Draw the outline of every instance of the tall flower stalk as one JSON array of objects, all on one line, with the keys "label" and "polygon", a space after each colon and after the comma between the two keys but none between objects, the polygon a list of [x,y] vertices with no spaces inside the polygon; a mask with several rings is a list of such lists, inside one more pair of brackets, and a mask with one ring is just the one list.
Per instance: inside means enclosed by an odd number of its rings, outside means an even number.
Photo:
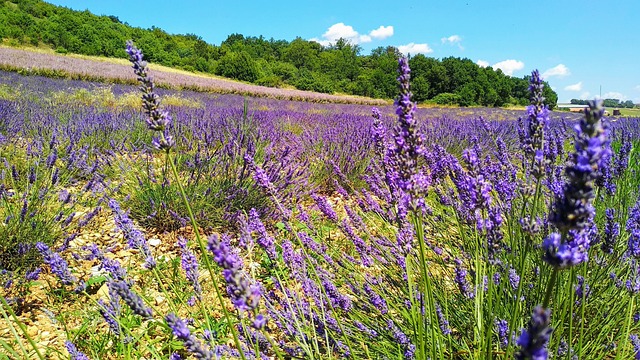
[{"label": "tall flower stalk", "polygon": [[[202,253],[206,253],[207,247],[201,236],[200,231],[175,164],[171,156],[171,150],[175,144],[167,129],[171,119],[167,113],[159,109],[159,97],[154,92],[154,87],[152,79],[148,75],[147,63],[143,59],[142,51],[136,48],[131,41],[127,41],[127,52],[130,57],[130,61],[141,85],[140,89],[142,93],[143,108],[147,116],[146,122],[149,129],[160,133],[160,137],[153,140],[152,143],[154,147],[165,152],[166,156],[166,160],[170,167],[181,196],[187,210],[198,245]],[[241,346],[236,328],[233,324],[230,314],[226,307],[219,288],[217,279],[210,260],[208,256],[202,256],[204,263],[211,277],[219,306],[222,310],[231,332],[236,347],[242,360],[247,360]]]},{"label": "tall flower stalk", "polygon": [[549,278],[542,307],[535,308],[530,325],[522,334],[517,343],[522,347],[515,358],[519,359],[547,359],[546,349],[552,330],[550,326],[550,301],[560,270],[574,267],[588,260],[588,252],[592,233],[588,230],[592,225],[595,212],[592,202],[595,197],[594,186],[601,173],[597,170],[602,166],[601,161],[611,155],[609,143],[601,123],[604,111],[601,101],[590,101],[585,113],[585,118],[576,125],[575,152],[570,155],[571,163],[564,169],[568,181],[564,184],[562,194],[556,198],[550,216],[550,221],[558,231],[550,234],[543,242],[544,261],[553,267],[553,272]]}]

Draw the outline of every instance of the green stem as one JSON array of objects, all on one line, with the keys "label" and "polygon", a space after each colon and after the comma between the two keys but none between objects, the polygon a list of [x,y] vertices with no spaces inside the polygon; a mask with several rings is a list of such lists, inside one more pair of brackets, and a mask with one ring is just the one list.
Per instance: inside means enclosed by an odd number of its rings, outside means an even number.
[{"label": "green stem", "polygon": [[[421,217],[414,211],[414,223],[417,240],[419,244],[420,266],[425,288],[428,309],[432,343],[430,347],[431,349],[431,359],[437,359],[437,353],[440,349],[439,342],[435,328],[438,321],[436,317],[434,320],[435,314],[435,308],[431,280],[427,270],[426,255],[424,240],[424,231]],[[420,339],[422,343],[424,339]]]},{"label": "green stem", "polygon": [[[230,314],[226,307],[219,289],[215,274],[208,256],[206,247],[201,237],[200,232],[191,207],[187,198],[186,193],[179,177],[177,169],[168,152],[167,153],[167,160],[169,163],[174,177],[179,189],[183,201],[187,210],[197,242],[203,255],[202,258],[208,271],[209,271],[215,292],[220,305],[223,311],[226,320],[232,333],[233,339],[242,360],[247,360],[242,350],[236,329],[231,320]],[[164,134],[160,135],[164,138]]]},{"label": "green stem", "polygon": [[542,307],[546,309],[550,308],[549,307],[549,304],[551,299],[557,278],[559,270],[556,268],[554,268],[552,273],[547,284],[546,293],[545,291],[545,296]]},{"label": "green stem", "polygon": [[26,337],[28,341],[35,351],[37,355],[40,360],[44,360],[44,358],[33,340],[29,335],[24,325],[19,320],[13,311],[9,306],[4,297],[0,295],[0,301],[2,302],[2,306],[0,306],[0,309],[4,318],[7,319],[7,322],[12,331],[15,338],[23,352],[23,353],[27,354],[26,350],[22,344],[15,329],[11,324],[4,308],[6,307],[14,321],[18,326]]}]

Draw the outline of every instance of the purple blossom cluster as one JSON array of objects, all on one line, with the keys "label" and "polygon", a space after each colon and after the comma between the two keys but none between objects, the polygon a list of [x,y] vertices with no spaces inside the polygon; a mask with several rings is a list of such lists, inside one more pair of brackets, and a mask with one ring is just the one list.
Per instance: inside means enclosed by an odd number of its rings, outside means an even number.
[{"label": "purple blossom cluster", "polygon": [[114,199],[110,199],[108,204],[114,215],[114,220],[118,229],[123,233],[124,237],[127,242],[129,247],[140,251],[145,259],[144,266],[148,269],[152,269],[157,265],[144,236],[140,230],[136,228],[133,222],[129,217],[128,214],[121,209],[119,203]]},{"label": "purple blossom cluster", "polygon": [[180,249],[181,253],[181,266],[185,273],[187,279],[193,287],[196,298],[201,299],[202,295],[202,289],[199,280],[198,262],[196,257],[194,253],[190,250],[187,243],[187,239],[183,237],[179,237],[177,245]]},{"label": "purple blossom cluster", "polygon": [[253,325],[257,330],[265,326],[266,318],[260,314],[257,314],[259,303],[262,296],[262,290],[259,284],[251,280],[247,274],[243,271],[243,265],[242,261],[230,244],[229,239],[226,235],[220,236],[213,234],[208,239],[208,249],[214,255],[214,259],[219,266],[223,268],[223,276],[227,285],[227,291],[235,308],[241,313],[247,312],[255,314]]},{"label": "purple blossom cluster", "polygon": [[191,333],[184,320],[181,319],[171,312],[165,318],[166,323],[170,327],[173,334],[175,336],[181,341],[182,341],[187,351],[198,359],[204,359],[208,360],[213,358],[214,354],[211,350],[205,349],[201,342],[196,339]]},{"label": "purple blossom cluster", "polygon": [[598,171],[602,163],[602,159],[606,158],[611,152],[608,139],[600,121],[605,113],[600,100],[589,103],[590,108],[586,110],[584,119],[576,126],[575,152],[571,154],[571,163],[566,167],[565,172],[567,179],[563,189],[563,193],[556,199],[550,216],[550,220],[559,232],[550,234],[544,241],[545,259],[550,265],[561,269],[577,265],[587,260],[591,240],[588,229],[593,220],[595,210],[592,203],[595,196],[594,189],[594,181],[601,175]]},{"label": "purple blossom cluster", "polygon": [[155,92],[155,86],[150,76],[148,75],[147,62],[143,60],[143,55],[141,51],[133,45],[133,41],[128,41],[126,49],[130,61],[133,65],[134,72],[141,87],[143,108],[147,116],[146,121],[148,128],[153,131],[160,132],[161,136],[153,139],[152,144],[155,148],[168,152],[175,144],[173,137],[168,130],[172,120],[167,111],[160,110],[160,104],[159,97]]},{"label": "purple blossom cluster", "polygon": [[59,253],[53,251],[45,244],[39,241],[36,245],[36,249],[39,251],[43,258],[44,263],[48,265],[53,273],[59,278],[62,283],[66,285],[70,285],[78,281],[76,277],[72,275],[67,262]]}]

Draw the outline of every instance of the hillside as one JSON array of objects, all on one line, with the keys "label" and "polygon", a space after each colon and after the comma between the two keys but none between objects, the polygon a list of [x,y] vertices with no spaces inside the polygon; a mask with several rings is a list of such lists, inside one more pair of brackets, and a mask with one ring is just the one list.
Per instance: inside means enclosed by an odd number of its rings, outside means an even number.
[{"label": "hillside", "polygon": [[[233,34],[219,45],[208,44],[196,34],[172,35],[159,28],[143,29],[123,23],[115,16],[97,16],[87,11],[76,11],[37,0],[13,0],[0,2],[0,36],[6,44],[17,46],[27,44],[35,46],[45,45],[58,52],[121,58],[125,58],[124,43],[130,38],[142,49],[150,62],[184,70],[202,72],[276,88],[288,87],[331,94],[339,93],[386,99],[394,98],[396,92],[395,71],[399,50],[392,46],[373,49],[369,55],[363,55],[359,46],[340,40],[330,46],[325,47],[316,42],[297,38],[291,41]],[[480,67],[471,60],[452,57],[437,59],[418,54],[410,58],[412,74],[414,101],[444,104],[495,106],[528,104],[527,78],[509,77],[497,69]],[[552,109],[557,101],[557,94],[546,85],[544,95]]]},{"label": "hillside", "polygon": [[[127,61],[118,59],[83,56],[64,55],[51,52],[36,51],[32,49],[22,49],[0,46],[0,69],[16,71],[26,74],[33,74],[65,78],[135,84],[136,78]],[[153,76],[157,84],[162,87],[221,93],[229,93],[290,100],[301,100],[315,102],[370,104],[386,104],[384,100],[344,95],[333,95],[293,89],[270,88],[202,74],[195,74],[158,65],[152,65]]]}]

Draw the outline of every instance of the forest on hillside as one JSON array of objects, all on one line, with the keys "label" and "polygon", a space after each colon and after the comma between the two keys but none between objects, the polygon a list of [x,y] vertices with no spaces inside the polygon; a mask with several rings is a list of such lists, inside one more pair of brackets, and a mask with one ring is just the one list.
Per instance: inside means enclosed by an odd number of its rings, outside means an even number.
[{"label": "forest on hillside", "polygon": [[[326,93],[341,93],[388,99],[395,97],[397,87],[395,72],[400,51],[394,46],[374,48],[369,55],[362,54],[362,48],[341,39],[328,46],[298,38],[291,41],[232,33],[219,45],[209,44],[196,34],[170,34],[159,28],[144,29],[124,23],[115,16],[98,16],[86,11],[77,11],[36,0],[0,1],[0,38],[12,45],[47,45],[59,52],[125,58],[124,43],[130,38],[144,51],[147,59],[151,62],[186,70],[214,74],[269,87],[289,87]],[[499,69],[479,66],[469,59],[453,57],[438,59],[419,54],[412,55],[409,62],[412,70],[412,90],[415,101],[449,105],[472,106],[476,105],[487,106],[528,105],[528,76],[521,78],[508,76]],[[557,104],[557,94],[546,85],[544,95],[551,109]]]}]

